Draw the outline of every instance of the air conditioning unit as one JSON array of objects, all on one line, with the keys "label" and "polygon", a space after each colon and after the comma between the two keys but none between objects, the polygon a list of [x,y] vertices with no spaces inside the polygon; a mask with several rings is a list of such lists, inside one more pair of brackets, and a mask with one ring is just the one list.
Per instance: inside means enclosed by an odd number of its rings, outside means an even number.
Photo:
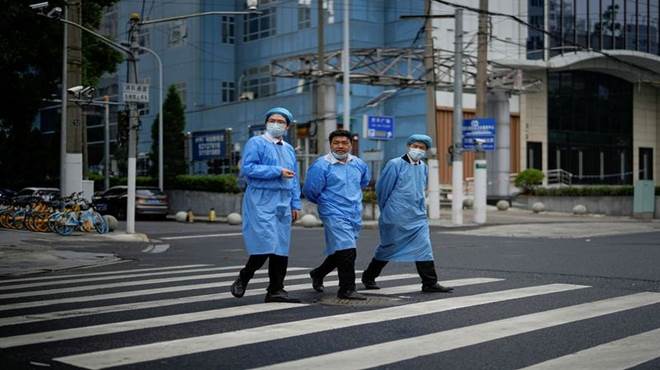
[{"label": "air conditioning unit", "polygon": [[239,101],[252,100],[254,99],[254,95],[255,95],[253,91],[244,91],[246,92],[242,92],[239,97]]}]

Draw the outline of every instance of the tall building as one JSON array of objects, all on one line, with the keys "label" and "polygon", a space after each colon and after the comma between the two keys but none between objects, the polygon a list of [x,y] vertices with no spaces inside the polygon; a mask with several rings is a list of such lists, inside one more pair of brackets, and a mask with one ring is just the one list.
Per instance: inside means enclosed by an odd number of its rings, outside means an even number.
[{"label": "tall building", "polygon": [[[228,150],[238,152],[250,135],[250,129],[263,124],[263,114],[272,106],[284,106],[291,110],[300,126],[310,125],[310,130],[298,130],[299,134],[312,131],[319,115],[315,112],[315,81],[311,79],[280,78],[272,76],[272,61],[293,56],[316,53],[318,49],[317,34],[317,0],[260,0],[258,8],[261,13],[249,15],[213,15],[188,18],[140,27],[139,44],[154,51],[162,58],[165,92],[170,85],[175,85],[185,106],[187,131],[193,133],[231,128],[232,145]],[[377,147],[377,143],[362,139],[362,118],[364,114],[391,116],[395,118],[394,138],[382,144],[385,159],[391,158],[403,150],[406,137],[413,132],[425,132],[425,111],[424,89],[404,88],[379,104],[365,105],[389,87],[353,83],[350,88],[352,115],[350,123],[344,122],[341,76],[336,83],[337,122],[360,136],[359,148],[361,152]],[[415,47],[423,48],[424,37],[417,38],[423,19],[400,19],[401,15],[421,15],[424,11],[424,1],[366,0],[350,0],[350,49]],[[121,42],[127,40],[129,15],[137,11],[143,21],[214,11],[246,11],[245,1],[193,1],[147,2],[122,0],[106,12],[101,28]],[[138,65],[138,82],[150,83],[150,103],[140,111],[142,128],[139,133],[138,153],[149,152],[151,144],[151,126],[158,112],[158,69],[154,58],[148,53],[141,53]],[[343,0],[325,0],[325,50],[329,55],[342,49]],[[125,62],[115,75],[104,78],[104,88],[119,92],[127,74]],[[208,170],[207,161],[193,162],[193,173],[204,173]],[[293,146],[302,145],[303,141],[296,141]]]}]

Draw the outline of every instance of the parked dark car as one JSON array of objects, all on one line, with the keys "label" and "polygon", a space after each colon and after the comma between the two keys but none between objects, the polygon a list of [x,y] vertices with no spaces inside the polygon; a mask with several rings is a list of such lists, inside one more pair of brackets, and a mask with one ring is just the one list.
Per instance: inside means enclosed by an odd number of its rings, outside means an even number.
[{"label": "parked dark car", "polygon": [[[156,187],[136,187],[136,196],[135,209],[136,215],[151,215],[164,219],[168,212],[168,197]],[[109,214],[121,219],[126,219],[127,193],[127,186],[115,186],[98,195],[94,196],[93,203],[96,210],[102,214]]]},{"label": "parked dark car", "polygon": [[15,192],[9,189],[4,188],[0,188],[0,203],[9,202],[16,194]]},{"label": "parked dark car", "polygon": [[33,198],[37,197],[42,199],[45,201],[52,201],[58,199],[60,196],[60,191],[58,188],[36,187],[28,187],[20,190],[13,198],[14,202],[23,203],[31,201]]}]

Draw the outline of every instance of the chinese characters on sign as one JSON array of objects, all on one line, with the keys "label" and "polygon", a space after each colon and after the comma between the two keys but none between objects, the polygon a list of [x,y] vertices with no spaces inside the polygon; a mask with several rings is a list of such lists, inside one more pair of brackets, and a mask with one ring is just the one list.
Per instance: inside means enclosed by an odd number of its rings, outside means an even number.
[{"label": "chinese characters on sign", "polygon": [[197,161],[215,159],[226,159],[226,153],[227,143],[225,130],[219,130],[217,131],[193,132],[192,136],[193,154],[193,160]]},{"label": "chinese characters on sign", "polygon": [[486,151],[495,151],[495,139],[496,123],[494,119],[490,118],[478,118],[476,119],[467,119],[463,121],[463,149],[467,151],[474,151],[478,149],[478,146],[481,146],[481,150]]},{"label": "chinese characters on sign", "polygon": [[124,102],[131,103],[149,103],[149,84],[148,84],[123,83],[123,98]]},{"label": "chinese characters on sign", "polygon": [[364,131],[366,135],[366,138],[373,140],[392,140],[394,137],[394,117],[386,116],[369,116],[365,115],[363,124],[364,126]]}]

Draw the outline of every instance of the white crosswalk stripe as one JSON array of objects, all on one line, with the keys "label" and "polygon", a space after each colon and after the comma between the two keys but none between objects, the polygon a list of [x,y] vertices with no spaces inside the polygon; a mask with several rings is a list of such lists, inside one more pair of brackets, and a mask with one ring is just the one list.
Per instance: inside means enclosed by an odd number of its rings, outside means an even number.
[{"label": "white crosswalk stripe", "polygon": [[[264,368],[271,369],[330,369],[329,364],[334,368],[351,369],[364,369],[393,363],[426,355],[438,353],[532,331],[632,309],[648,305],[660,303],[660,293],[653,293],[648,292],[619,297],[532,314],[445,331],[417,337],[383,343],[301,360],[282,363]],[[578,367],[567,366],[562,369],[569,369]]]},{"label": "white crosswalk stripe", "polygon": [[353,313],[328,316],[230,332],[141,345],[62,357],[54,360],[75,366],[91,369],[96,369],[133,364],[173,357],[257,343],[355,326],[413,317],[484,304],[572,290],[586,288],[586,286],[563,284],[548,285],[494,292],[463,297],[459,297],[415,303],[406,305]]},{"label": "white crosswalk stripe", "polygon": [[[214,351],[228,350],[239,353],[255,346],[267,347],[271,341],[299,340],[301,336],[345,330],[361,331],[365,325],[406,325],[408,320],[425,320],[426,315],[442,315],[449,311],[469,312],[485,305],[521,304],[530,299],[545,300],[579,291],[595,291],[590,286],[569,284],[550,284],[512,287],[501,278],[471,277],[441,281],[441,285],[457,287],[476,286],[471,294],[457,288],[458,295],[420,293],[419,275],[412,273],[379,276],[380,290],[360,290],[374,300],[389,296],[399,302],[392,306],[365,306],[359,309],[334,308],[318,317],[317,300],[325,295],[312,292],[309,273],[291,274],[308,268],[290,267],[286,281],[305,280],[285,287],[290,292],[307,292],[303,303],[256,303],[247,297],[264,296],[268,277],[252,278],[243,300],[237,300],[227,291],[242,266],[217,267],[210,265],[179,266],[47,276],[32,280],[17,279],[0,283],[1,299],[12,299],[11,303],[0,304],[0,311],[42,307],[39,312],[0,317],[0,348],[4,351],[31,351],[43,344],[60,349],[50,360],[87,369],[99,369],[129,365],[143,366],[150,361],[172,361],[181,356],[203,356]],[[338,350],[303,352],[284,360],[247,363],[243,366],[264,369],[363,369],[389,365],[530,333],[538,333],[551,328],[660,304],[660,293],[643,292],[577,302],[551,309],[491,321],[483,320],[447,330],[400,335]],[[660,328],[649,327],[592,347],[572,353],[558,353],[556,358],[545,357],[523,370],[572,369],[625,369],[660,358]],[[229,330],[221,319],[264,315],[271,320],[265,325],[251,327],[236,321]],[[177,333],[195,325],[207,328],[203,335],[159,338],[158,331]],[[64,343],[82,339],[92,342],[105,343],[91,352]],[[111,335],[133,336],[132,345],[119,346],[120,341],[104,342],[104,337]],[[324,282],[328,295],[333,295],[338,282],[334,271]],[[144,296],[171,293],[184,296],[145,300]],[[217,289],[216,293],[194,295],[199,289]],[[118,289],[112,293],[92,293],[99,289]],[[162,284],[167,286],[145,289],[141,285]],[[51,294],[53,299],[30,300]],[[94,302],[120,300],[91,306]],[[195,308],[194,303],[203,303],[204,309]],[[209,279],[193,285],[188,281]],[[217,308],[208,302],[222,302]],[[295,319],[300,314],[311,318]],[[256,273],[262,275],[268,272],[264,269]],[[82,308],[71,306],[83,302]],[[171,307],[164,311],[154,311],[164,307]],[[56,294],[69,294],[59,299]],[[38,329],[42,321],[45,329]]]}]

